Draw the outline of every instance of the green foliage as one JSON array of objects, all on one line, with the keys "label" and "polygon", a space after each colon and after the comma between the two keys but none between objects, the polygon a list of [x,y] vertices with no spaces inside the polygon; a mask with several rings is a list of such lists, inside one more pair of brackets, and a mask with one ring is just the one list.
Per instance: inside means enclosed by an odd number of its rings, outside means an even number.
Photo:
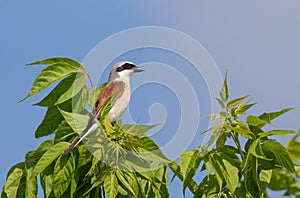
[{"label": "green foliage", "polygon": [[[42,188],[44,197],[141,197],[169,197],[168,186],[168,172],[172,171],[174,175],[171,181],[176,177],[182,181],[183,196],[188,188],[196,198],[217,197],[267,197],[267,189],[274,190],[286,190],[284,195],[300,197],[300,185],[298,181],[300,177],[300,166],[295,164],[300,158],[300,142],[296,140],[300,134],[290,130],[275,128],[271,121],[293,109],[289,108],[274,112],[267,112],[258,116],[252,115],[246,115],[248,110],[256,104],[246,100],[249,95],[230,100],[227,82],[227,72],[217,101],[223,109],[220,113],[207,116],[214,121],[214,125],[204,133],[211,132],[207,145],[200,146],[193,150],[182,152],[179,156],[180,163],[167,159],[154,141],[147,136],[147,132],[156,125],[137,125],[128,124],[122,125],[121,120],[111,124],[107,118],[112,98],[105,103],[100,113],[100,119],[95,121],[100,128],[88,137],[67,155],[61,155],[76,136],[86,127],[89,117],[86,106],[92,107],[95,101],[105,84],[97,88],[88,88],[86,82],[90,77],[84,66],[76,61],[68,58],[51,58],[45,60],[37,61],[27,65],[47,65],[34,81],[30,92],[22,101],[44,90],[53,83],[57,82],[56,87],[45,97],[35,105],[47,108],[45,116],[35,132],[36,138],[47,136],[53,134],[55,138],[44,140],[37,149],[26,153],[24,161],[13,166],[8,172],[6,182],[2,189],[1,197],[38,197],[38,180]],[[289,140],[286,147],[273,138],[275,135],[284,136],[294,134],[293,138]],[[195,182],[194,177],[199,172],[203,177],[202,181]]]},{"label": "green foliage", "polygon": [[37,197],[38,176],[45,197],[146,197],[164,197],[168,196],[167,186],[168,182],[167,166],[170,162],[163,154],[157,145],[145,134],[155,125],[122,125],[120,121],[111,125],[106,116],[110,108],[110,100],[105,104],[100,113],[99,130],[85,140],[85,145],[80,144],[67,155],[61,155],[68,147],[70,143],[86,126],[89,118],[86,106],[92,107],[104,84],[98,88],[87,88],[86,81],[90,78],[84,66],[74,60],[66,58],[51,58],[35,62],[27,65],[41,64],[46,66],[36,78],[28,95],[22,101],[42,91],[54,82],[59,81],[53,90],[43,99],[35,105],[47,108],[46,115],[34,134],[37,138],[54,134],[54,138],[43,141],[37,149],[26,153],[25,161],[13,166],[8,173],[7,180],[2,190],[2,197]]},{"label": "green foliage", "polygon": [[[194,182],[192,179],[202,164],[201,172],[205,177],[200,183],[195,191],[191,190],[195,197],[267,197],[267,188],[274,190],[287,190],[286,195],[294,195],[299,196],[299,184],[296,178],[300,172],[294,162],[300,158],[299,144],[296,140],[300,133],[290,140],[287,147],[285,147],[275,139],[269,139],[275,135],[284,136],[288,134],[295,134],[294,130],[285,130],[276,128],[272,130],[265,130],[264,126],[269,125],[268,128],[273,127],[272,120],[293,109],[287,108],[276,112],[264,113],[258,116],[251,115],[245,116],[247,111],[257,103],[250,103],[251,99],[245,102],[249,95],[230,100],[228,96],[227,73],[224,82],[220,92],[220,96],[217,101],[223,109],[219,114],[214,114],[208,115],[216,123],[204,133],[211,131],[211,135],[206,147],[202,146],[190,151],[186,151],[180,154],[180,169],[183,175],[183,191],[188,186]],[[281,181],[288,181],[284,186]],[[205,152],[199,152],[199,150],[205,150]],[[233,144],[228,143],[230,139]],[[246,142],[243,146],[241,142]],[[215,143],[214,147],[210,146]]]}]

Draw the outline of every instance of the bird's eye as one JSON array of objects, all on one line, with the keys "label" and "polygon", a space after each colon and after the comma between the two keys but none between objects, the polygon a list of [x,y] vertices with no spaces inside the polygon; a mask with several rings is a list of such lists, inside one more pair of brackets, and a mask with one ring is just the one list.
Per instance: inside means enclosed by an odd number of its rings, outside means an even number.
[{"label": "bird's eye", "polygon": [[127,63],[123,65],[124,69],[132,69],[130,68],[134,67],[134,65],[129,63]]},{"label": "bird's eye", "polygon": [[123,64],[120,68],[119,66],[116,70],[118,72],[120,72],[124,70],[129,70],[134,67],[135,67],[135,65],[128,63]]},{"label": "bird's eye", "polygon": [[120,72],[123,71],[123,67],[118,67],[116,70],[116,72]]}]

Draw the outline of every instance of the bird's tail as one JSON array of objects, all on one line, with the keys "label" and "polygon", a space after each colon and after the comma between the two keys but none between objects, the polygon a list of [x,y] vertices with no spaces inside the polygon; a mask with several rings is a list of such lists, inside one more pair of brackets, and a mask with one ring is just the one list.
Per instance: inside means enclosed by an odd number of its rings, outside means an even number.
[{"label": "bird's tail", "polygon": [[81,134],[75,138],[68,148],[64,151],[63,155],[66,155],[74,148],[87,136],[92,132],[96,130],[98,128],[98,124],[94,122],[93,122],[89,124],[88,125],[85,130],[83,130]]},{"label": "bird's tail", "polygon": [[81,140],[81,137],[79,136],[77,136],[73,141],[69,147],[64,151],[63,155],[67,155],[73,148],[75,148],[76,145],[77,147],[77,143],[78,145]]}]

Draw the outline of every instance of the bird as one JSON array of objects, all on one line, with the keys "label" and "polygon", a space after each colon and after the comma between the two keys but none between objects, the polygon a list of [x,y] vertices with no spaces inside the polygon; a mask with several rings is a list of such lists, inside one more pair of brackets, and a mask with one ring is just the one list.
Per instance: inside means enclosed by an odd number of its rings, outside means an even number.
[{"label": "bird", "polygon": [[134,63],[127,61],[117,63],[113,66],[109,75],[108,82],[99,94],[92,110],[88,123],[86,127],[73,141],[68,148],[64,151],[63,155],[66,155],[72,150],[86,137],[91,133],[95,131],[98,127],[98,125],[95,121],[95,119],[99,119],[99,116],[101,109],[106,102],[108,100],[113,97],[111,104],[111,108],[107,115],[108,119],[111,123],[117,120],[124,112],[129,104],[131,92],[130,87],[130,77],[135,73],[144,71],[144,69],[135,65]]}]

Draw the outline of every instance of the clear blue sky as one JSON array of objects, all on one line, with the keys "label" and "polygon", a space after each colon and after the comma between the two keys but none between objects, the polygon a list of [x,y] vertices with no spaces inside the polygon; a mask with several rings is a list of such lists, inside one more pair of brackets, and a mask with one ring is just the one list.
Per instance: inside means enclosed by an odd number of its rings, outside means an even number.
[{"label": "clear blue sky", "polygon": [[[249,94],[259,103],[252,111],[254,114],[283,108],[300,106],[299,78],[300,70],[299,48],[300,44],[300,14],[299,10],[300,2],[296,0],[281,1],[277,0],[268,0],[236,1],[232,0],[214,1],[204,1],[192,0],[187,2],[181,1],[122,1],[108,2],[90,1],[86,2],[62,1],[55,0],[47,2],[29,0],[25,2],[12,0],[8,1],[0,0],[0,50],[2,74],[0,79],[2,112],[1,125],[1,141],[0,186],[4,183],[7,172],[12,165],[23,160],[26,152],[35,149],[41,140],[34,139],[34,131],[44,115],[44,109],[30,106],[42,98],[43,94],[34,97],[20,104],[16,102],[26,95],[30,88],[34,78],[40,71],[41,67],[23,67],[24,64],[43,58],[59,56],[66,56],[82,61],[90,51],[100,42],[111,35],[123,30],[140,26],[162,26],[177,29],[193,37],[205,47],[214,59],[223,75],[228,68],[229,74],[229,84],[232,96],[238,96]],[[117,59],[125,58],[138,63],[155,61],[172,65],[177,61],[185,65],[184,61],[179,58],[162,51],[149,50],[124,54]],[[164,99],[154,97],[147,100],[147,108],[153,103],[162,103],[167,110],[173,111],[161,131],[167,133],[154,136],[161,145],[172,136],[172,121],[178,119],[178,102],[175,98],[170,104]],[[299,130],[299,108],[276,121],[275,124],[283,128]],[[200,79],[200,83],[197,89],[202,114],[209,113],[209,102],[208,92],[204,81]],[[133,97],[132,103],[142,108],[130,110],[136,120],[140,119],[145,123],[149,121],[148,110],[141,102]],[[171,195],[178,195],[181,191],[176,182],[170,187]],[[142,98],[146,85],[137,90],[133,96]],[[151,90],[155,95],[164,87],[152,85]],[[204,122],[198,130],[205,130],[208,124]],[[164,92],[164,98],[172,97],[172,93]],[[201,140],[195,140],[190,147],[200,144]],[[104,76],[100,82],[104,82],[108,75]],[[177,65],[182,74],[185,70]]]}]

